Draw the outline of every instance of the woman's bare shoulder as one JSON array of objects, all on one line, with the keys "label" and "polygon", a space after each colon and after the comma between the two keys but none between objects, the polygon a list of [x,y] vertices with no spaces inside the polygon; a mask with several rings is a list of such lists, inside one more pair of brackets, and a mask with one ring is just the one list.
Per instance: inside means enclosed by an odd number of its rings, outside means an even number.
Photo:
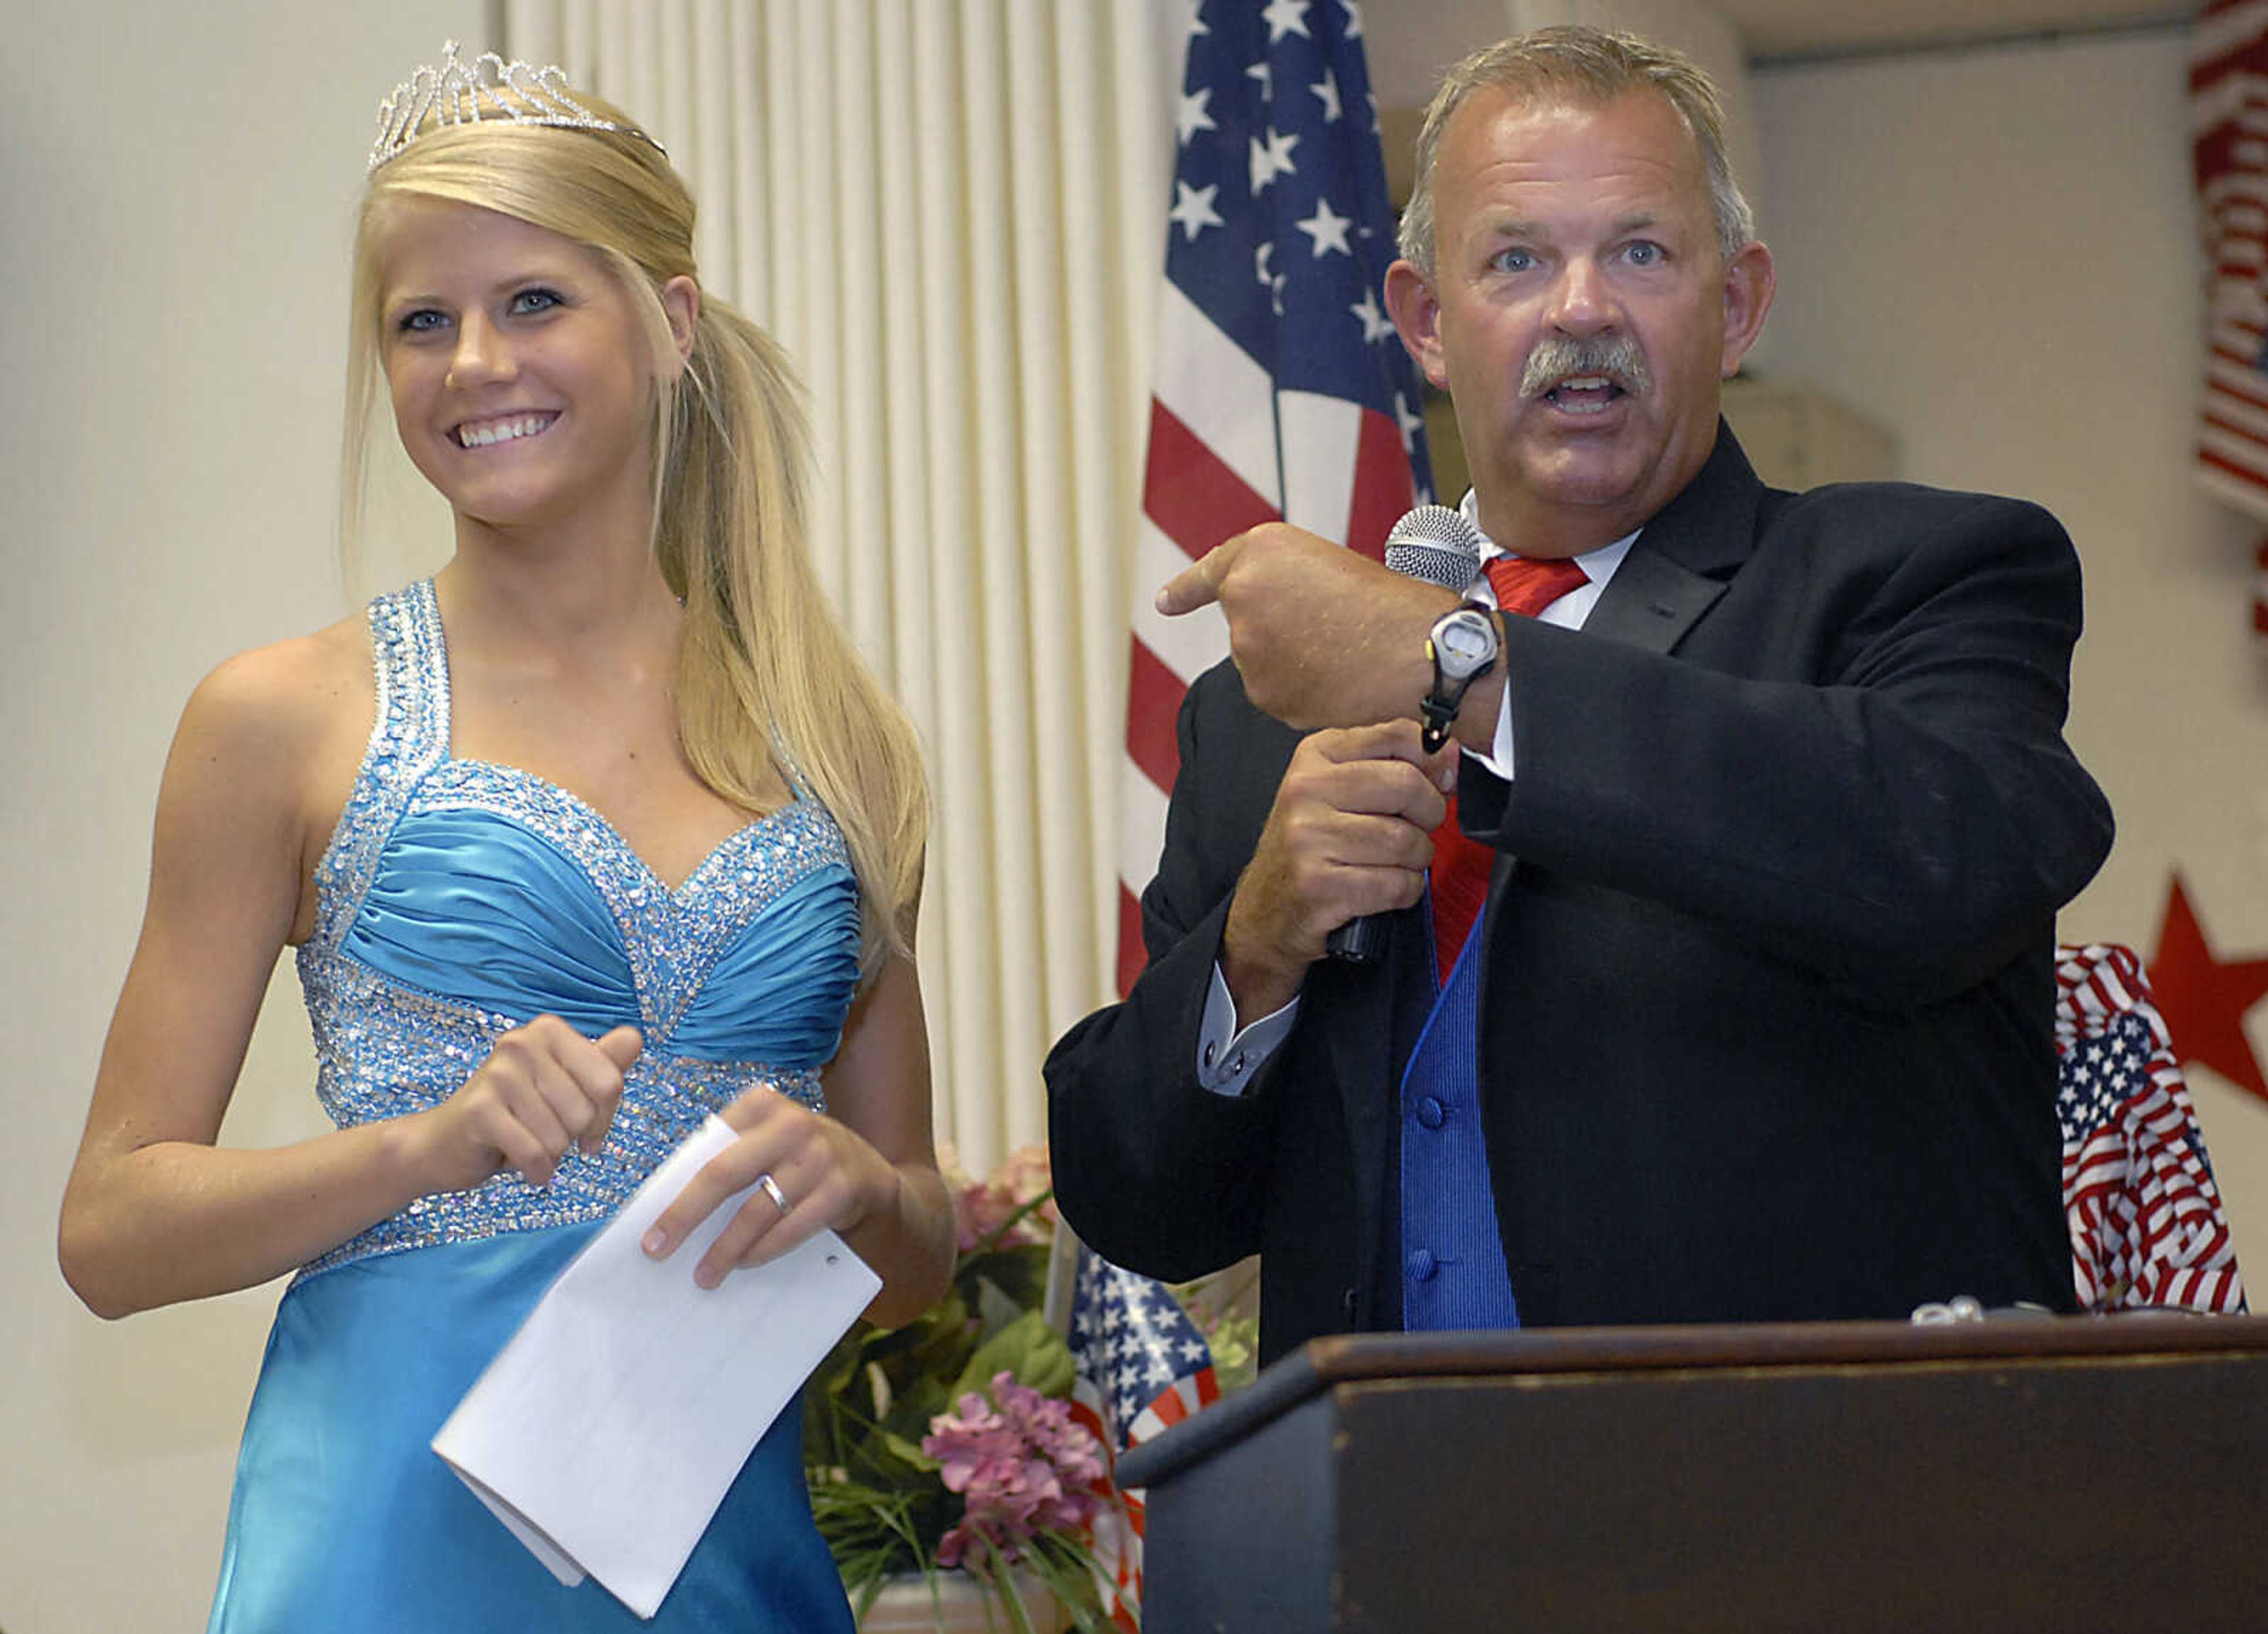
[{"label": "woman's bare shoulder", "polygon": [[305,750],[313,741],[337,730],[343,716],[360,715],[365,722],[374,688],[368,638],[360,618],[348,618],[310,634],[247,650],[222,661],[196,685],[183,715],[183,734],[216,735],[224,744]]},{"label": "woman's bare shoulder", "polygon": [[350,782],[368,733],[375,693],[368,642],[359,619],[350,618],[305,636],[249,650],[221,662],[195,686],[183,711],[168,762],[166,788],[222,810],[243,811],[247,802],[302,821],[319,821],[321,808],[344,798],[341,777]]}]

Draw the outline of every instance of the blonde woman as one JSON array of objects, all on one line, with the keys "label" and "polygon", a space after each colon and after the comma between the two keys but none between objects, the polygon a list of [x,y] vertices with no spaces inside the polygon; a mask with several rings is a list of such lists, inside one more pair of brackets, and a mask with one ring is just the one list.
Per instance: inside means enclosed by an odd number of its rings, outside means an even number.
[{"label": "blonde woman", "polygon": [[[658,145],[624,113],[521,64],[459,63],[453,46],[384,108],[355,249],[345,505],[354,512],[371,403],[382,382],[409,457],[453,508],[456,551],[439,573],[322,632],[232,659],[195,688],[163,777],[146,920],[109,1034],[61,1223],[63,1270],[89,1306],[107,1316],[297,1275],[280,1306],[241,1452],[212,1630],[625,1629],[638,1623],[595,1584],[561,1587],[426,1449],[431,1432],[562,1265],[702,1116],[717,1109],[740,1135],[668,1208],[645,1246],[663,1259],[727,1196],[758,1186],[690,1276],[705,1284],[832,1226],[883,1277],[874,1319],[908,1320],[944,1289],[954,1233],[932,1155],[924,1019],[911,954],[927,806],[916,743],[825,606],[805,558],[805,438],[788,366],[767,336],[700,288],[691,251],[694,203]],[[754,1454],[652,1627],[797,1630],[849,1627],[843,1592],[810,1518],[792,1409]],[[274,961],[295,946],[335,1132],[281,1150],[222,1149],[217,1137]]]}]

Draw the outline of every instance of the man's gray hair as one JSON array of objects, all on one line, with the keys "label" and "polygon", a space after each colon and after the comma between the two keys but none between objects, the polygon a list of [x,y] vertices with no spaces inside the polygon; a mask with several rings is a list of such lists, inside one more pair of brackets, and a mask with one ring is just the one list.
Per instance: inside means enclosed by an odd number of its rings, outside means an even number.
[{"label": "man's gray hair", "polygon": [[1628,33],[1565,25],[1515,36],[1469,55],[1448,70],[1427,109],[1417,144],[1414,187],[1398,227],[1400,253],[1430,278],[1434,271],[1436,231],[1432,177],[1443,130],[1458,106],[1476,89],[1493,86],[1530,101],[1577,100],[1603,104],[1627,94],[1652,91],[1666,98],[1696,140],[1708,176],[1719,250],[1727,262],[1755,237],[1753,213],[1734,180],[1725,143],[1723,107],[1711,79],[1690,57]]}]

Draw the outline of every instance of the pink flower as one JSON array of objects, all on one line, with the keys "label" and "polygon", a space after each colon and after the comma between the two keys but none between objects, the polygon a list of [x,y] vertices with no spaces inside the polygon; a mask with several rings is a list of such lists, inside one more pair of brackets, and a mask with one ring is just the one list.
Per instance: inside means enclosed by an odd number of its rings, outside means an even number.
[{"label": "pink flower", "polygon": [[[960,1252],[967,1254],[999,1230],[1012,1216],[1050,1191],[1051,1175],[1045,1145],[1023,1147],[1010,1156],[988,1179],[968,1182],[955,1168],[947,1178],[958,1186],[954,1200]],[[1047,1241],[1058,1218],[1051,1196],[999,1237],[996,1246],[1005,1247]]]},{"label": "pink flower", "polygon": [[[973,1392],[961,1396],[957,1414],[934,1417],[921,1447],[925,1454],[939,1461],[942,1483],[965,1498],[963,1518],[941,1539],[937,1557],[941,1566],[959,1566],[973,1551],[996,1553],[1011,1561],[1021,1559],[1022,1546],[1036,1534],[1073,1532],[1086,1526],[1101,1504],[1087,1486],[1103,1478],[1102,1449],[1091,1433],[1071,1418],[1068,1403],[1045,1397],[1003,1370],[990,1385],[994,1407]],[[976,1551],[980,1538],[990,1546],[989,1551]]]}]

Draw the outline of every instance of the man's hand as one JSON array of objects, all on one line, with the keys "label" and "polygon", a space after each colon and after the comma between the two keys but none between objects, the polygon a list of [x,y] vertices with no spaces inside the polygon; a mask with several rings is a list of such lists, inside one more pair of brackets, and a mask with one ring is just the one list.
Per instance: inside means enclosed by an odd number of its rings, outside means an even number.
[{"label": "man's hand", "polygon": [[1459,600],[1443,588],[1395,573],[1359,554],[1289,525],[1271,522],[1234,537],[1216,547],[1160,589],[1155,604],[1160,613],[1176,616],[1217,601],[1228,622],[1232,655],[1255,705],[1298,729],[1358,725],[1417,716],[1418,703],[1432,682],[1424,648],[1431,626]]},{"label": "man's hand", "polygon": [[1355,916],[1410,906],[1422,894],[1432,854],[1432,832],[1446,816],[1445,791],[1454,780],[1454,750],[1425,755],[1415,721],[1396,721],[1314,733],[1301,741],[1291,760],[1252,859],[1240,878],[1224,930],[1220,964],[1241,1026],[1282,1007],[1296,995],[1309,964],[1323,955],[1329,933]]}]

